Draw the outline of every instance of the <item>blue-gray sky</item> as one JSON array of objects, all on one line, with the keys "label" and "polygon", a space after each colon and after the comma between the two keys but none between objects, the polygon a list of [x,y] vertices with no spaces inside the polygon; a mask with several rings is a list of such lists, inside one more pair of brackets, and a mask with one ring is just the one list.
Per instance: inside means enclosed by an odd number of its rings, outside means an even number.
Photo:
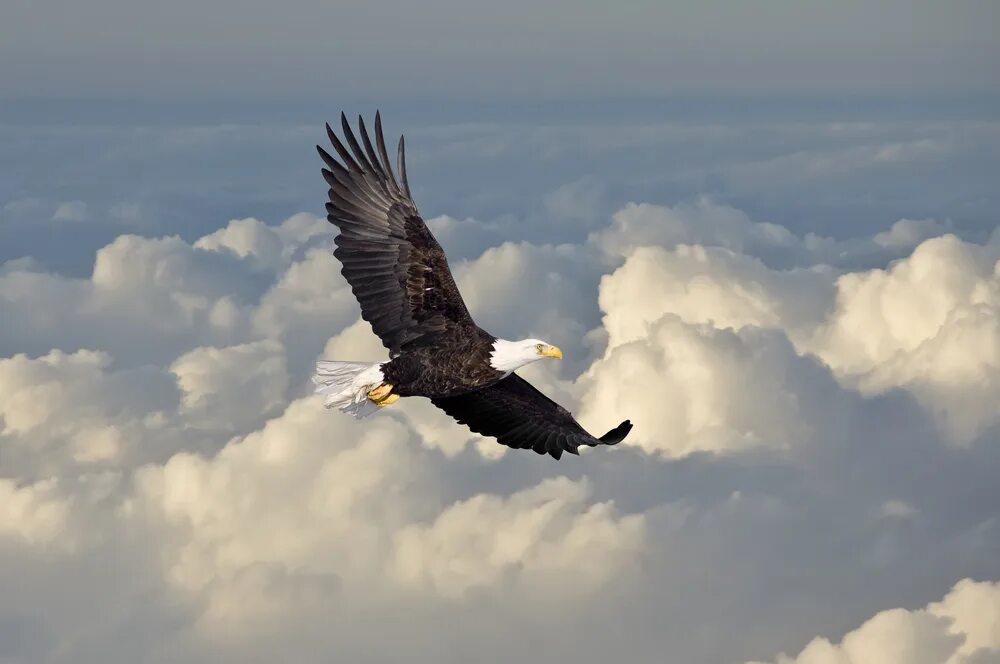
[{"label": "blue-gray sky", "polygon": [[651,96],[696,92],[981,94],[998,92],[997,4],[972,0],[943,3],[905,0],[801,2],[782,0],[743,2],[574,1],[570,0],[492,2],[452,0],[287,1],[181,0],[163,3],[98,0],[82,3],[65,0],[10,0],[4,3],[0,41],[0,88],[4,96],[288,99],[341,97],[532,100],[574,97]]}]

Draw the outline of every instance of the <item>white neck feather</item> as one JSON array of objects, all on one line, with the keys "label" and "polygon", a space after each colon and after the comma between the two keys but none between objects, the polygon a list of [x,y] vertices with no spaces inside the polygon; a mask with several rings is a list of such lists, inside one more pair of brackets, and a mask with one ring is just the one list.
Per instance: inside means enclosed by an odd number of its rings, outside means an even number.
[{"label": "white neck feather", "polygon": [[534,340],[513,342],[501,339],[497,339],[494,343],[490,361],[491,366],[495,369],[508,374],[525,365],[540,359],[534,344]]}]

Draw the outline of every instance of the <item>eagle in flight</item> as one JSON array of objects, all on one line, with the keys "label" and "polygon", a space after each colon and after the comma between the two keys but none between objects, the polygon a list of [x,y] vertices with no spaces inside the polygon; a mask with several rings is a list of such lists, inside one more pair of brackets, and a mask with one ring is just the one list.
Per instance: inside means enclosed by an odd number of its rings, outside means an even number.
[{"label": "eagle in flight", "polygon": [[359,116],[360,143],[342,112],[341,121],[344,144],[327,123],[328,137],[340,161],[317,145],[326,167],[321,171],[328,185],[327,219],[339,229],[334,255],[342,264],[342,272],[359,303],[362,316],[389,351],[390,359],[384,363],[318,361],[314,381],[328,408],[336,407],[359,418],[373,413],[403,397],[422,396],[472,431],[492,438],[509,447],[527,449],[559,459],[564,451],[577,455],[579,446],[615,445],[633,428],[628,419],[597,439],[583,429],[567,411],[513,372],[518,368],[544,358],[562,358],[561,349],[538,339],[511,341],[495,337],[474,323],[453,278],[444,252],[421,217],[411,197],[406,171],[404,138],[400,136],[396,159],[398,179],[393,171],[385,145],[379,112],[375,116],[375,145]]}]

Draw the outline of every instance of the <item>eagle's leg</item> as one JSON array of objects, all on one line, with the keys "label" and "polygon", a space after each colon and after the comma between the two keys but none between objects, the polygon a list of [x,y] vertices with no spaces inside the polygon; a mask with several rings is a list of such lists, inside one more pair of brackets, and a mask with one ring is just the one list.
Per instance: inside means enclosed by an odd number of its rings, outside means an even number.
[{"label": "eagle's leg", "polygon": [[379,407],[384,407],[390,405],[399,399],[399,394],[392,394],[393,384],[384,383],[376,388],[368,392],[368,398]]}]

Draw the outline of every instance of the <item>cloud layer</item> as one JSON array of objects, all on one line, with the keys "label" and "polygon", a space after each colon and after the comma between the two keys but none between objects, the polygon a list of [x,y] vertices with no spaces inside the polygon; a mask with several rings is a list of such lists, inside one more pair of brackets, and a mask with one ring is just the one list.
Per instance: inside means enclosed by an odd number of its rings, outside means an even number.
[{"label": "cloud layer", "polygon": [[[947,233],[947,224],[904,220],[851,240],[799,235],[707,198],[671,207],[630,203],[602,223],[571,187],[551,194],[550,209],[590,235],[576,243],[506,242],[452,263],[457,280],[478,322],[504,336],[539,336],[568,351],[563,366],[535,365],[524,374],[597,431],[628,416],[637,426],[623,445],[559,463],[519,454],[471,434],[425,403],[404,401],[362,423],[325,411],[307,387],[314,359],[377,360],[385,352],[364,323],[330,253],[326,223],[303,213],[274,226],[243,218],[199,238],[120,236],[97,252],[90,276],[67,277],[24,259],[0,267],[0,650],[2,662],[205,661],[392,661],[404,656],[419,661],[740,661],[773,659],[800,664],[914,661],[979,664],[1000,653],[996,623],[1000,438],[1000,234],[978,242]],[[482,243],[479,224],[435,219],[447,246]]]}]

